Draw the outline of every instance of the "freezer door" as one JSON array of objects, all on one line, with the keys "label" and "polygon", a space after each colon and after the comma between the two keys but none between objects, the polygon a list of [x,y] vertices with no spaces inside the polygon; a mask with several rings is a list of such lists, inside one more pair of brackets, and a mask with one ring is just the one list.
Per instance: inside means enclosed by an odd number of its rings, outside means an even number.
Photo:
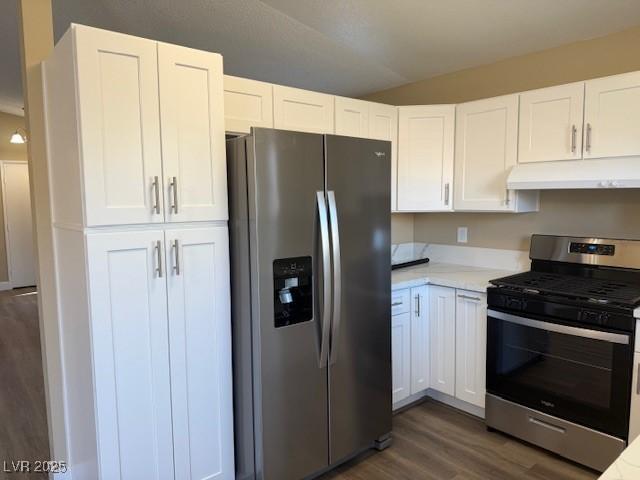
[{"label": "freezer door", "polygon": [[391,155],[389,142],[328,135],[325,139],[327,188],[334,259],[334,304],[329,371],[330,460],[333,464],[358,451],[372,445],[375,440],[391,433],[391,317],[390,296],[391,292],[390,223],[390,187]]},{"label": "freezer door", "polygon": [[327,366],[320,364],[322,296],[323,283],[318,208],[324,187],[323,139],[321,135],[255,128],[247,157],[252,306],[254,327],[253,341],[256,456],[257,478],[267,480],[298,480],[326,467],[328,463],[328,427]]}]

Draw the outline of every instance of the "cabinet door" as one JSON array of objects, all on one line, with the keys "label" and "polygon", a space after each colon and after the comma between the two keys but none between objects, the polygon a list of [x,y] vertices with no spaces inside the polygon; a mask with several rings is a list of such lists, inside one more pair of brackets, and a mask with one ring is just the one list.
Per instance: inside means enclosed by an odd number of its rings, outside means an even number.
[{"label": "cabinet door", "polygon": [[274,85],[274,127],[278,129],[301,131],[315,133],[334,133],[334,96],[326,94],[277,85]]},{"label": "cabinet door", "polygon": [[585,93],[585,121],[584,158],[590,158],[632,156],[640,155],[640,71],[587,81]]},{"label": "cabinet door", "polygon": [[74,29],[75,40],[81,151],[85,201],[85,218],[87,226],[164,222],[162,195],[157,195],[153,184],[156,177],[160,183],[155,188],[162,188],[162,172],[158,100],[157,42],[78,25]]},{"label": "cabinet door", "polygon": [[232,76],[224,75],[224,94],[225,128],[226,132],[239,133],[249,133],[251,127],[273,128],[273,84]]},{"label": "cabinet door", "polygon": [[217,54],[161,43],[158,47],[158,57],[160,88],[160,112],[162,124],[162,144],[166,213],[167,220],[174,222],[218,220],[228,220],[227,200],[223,86],[222,71],[222,57]]},{"label": "cabinet door", "polygon": [[343,97],[335,97],[335,134],[356,137],[369,138],[369,102]]},{"label": "cabinet door", "polygon": [[518,124],[518,94],[505,96],[476,101],[458,105],[456,112],[456,136],[454,205],[456,210],[509,211],[514,210],[513,193],[506,189],[506,182],[509,171],[516,164],[517,156]]},{"label": "cabinet door", "polygon": [[582,158],[582,133],[584,94],[584,82],[569,84],[520,93],[519,125],[518,162],[523,163],[578,159]]},{"label": "cabinet door", "polygon": [[139,479],[173,479],[173,453],[171,397],[169,362],[166,287],[163,239],[163,231],[144,231],[88,234],[86,238],[90,293],[91,327],[97,434],[100,449],[99,464],[102,479],[130,480]]},{"label": "cabinet door", "polygon": [[391,211],[397,211],[397,158],[398,136],[398,111],[397,107],[383,104],[373,103],[369,103],[369,137],[374,139],[391,141],[392,145],[391,152],[392,152],[391,167]]},{"label": "cabinet door", "polygon": [[409,396],[411,388],[411,335],[410,331],[411,327],[411,318],[410,313],[405,313],[392,316],[392,332],[391,336],[392,346],[392,402],[395,404]]},{"label": "cabinet door", "polygon": [[430,384],[429,375],[429,335],[428,312],[428,287],[424,286],[411,289],[411,395],[415,394],[428,389]]},{"label": "cabinet door", "polygon": [[234,478],[231,346],[228,238],[226,227],[166,230],[166,245],[171,372],[172,417],[173,421],[176,480],[202,480],[207,479],[230,480]]},{"label": "cabinet door", "polygon": [[455,396],[461,400],[468,402],[482,408],[485,406],[486,360],[486,327],[487,319],[486,294],[457,290],[456,297],[456,328],[455,332],[456,338],[456,356],[455,363],[456,367]]},{"label": "cabinet door", "polygon": [[443,393],[453,396],[455,392],[455,348],[456,344],[455,337],[455,306],[456,301],[454,289],[446,287],[429,286],[429,326],[430,348],[430,387]]},{"label": "cabinet door", "polygon": [[447,211],[452,209],[451,192],[453,177],[455,105],[435,105],[433,106],[419,106],[399,107],[398,180],[398,211]]},{"label": "cabinet door", "polygon": [[629,433],[628,443],[630,443],[640,435],[640,385],[639,387],[640,379],[640,352],[636,351],[634,355],[634,360],[631,399]]}]

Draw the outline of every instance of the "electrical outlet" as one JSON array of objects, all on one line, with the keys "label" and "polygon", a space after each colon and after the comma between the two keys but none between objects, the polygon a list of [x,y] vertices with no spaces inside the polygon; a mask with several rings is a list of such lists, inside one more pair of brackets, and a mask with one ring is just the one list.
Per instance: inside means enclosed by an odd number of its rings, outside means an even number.
[{"label": "electrical outlet", "polygon": [[467,243],[468,241],[468,228],[466,227],[458,227],[457,232],[457,242],[460,243]]}]

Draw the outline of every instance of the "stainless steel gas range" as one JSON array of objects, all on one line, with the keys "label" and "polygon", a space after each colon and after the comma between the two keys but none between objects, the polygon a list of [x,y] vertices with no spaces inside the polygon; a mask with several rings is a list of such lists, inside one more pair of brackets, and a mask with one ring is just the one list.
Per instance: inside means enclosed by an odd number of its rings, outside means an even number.
[{"label": "stainless steel gas range", "polygon": [[640,241],[532,235],[530,252],[531,271],[494,280],[488,292],[486,423],[488,427],[503,431],[602,472],[627,445],[633,363],[635,310],[640,304]]}]

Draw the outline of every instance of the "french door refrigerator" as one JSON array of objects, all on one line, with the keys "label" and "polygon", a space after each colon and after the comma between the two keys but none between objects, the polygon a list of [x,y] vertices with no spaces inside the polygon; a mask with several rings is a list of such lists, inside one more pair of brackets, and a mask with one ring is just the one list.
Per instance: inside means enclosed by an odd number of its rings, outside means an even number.
[{"label": "french door refrigerator", "polygon": [[238,479],[291,480],[313,477],[370,447],[383,448],[390,442],[392,401],[391,394],[390,263],[390,142],[355,138],[255,128],[250,135],[227,141],[230,213],[236,465]]}]

